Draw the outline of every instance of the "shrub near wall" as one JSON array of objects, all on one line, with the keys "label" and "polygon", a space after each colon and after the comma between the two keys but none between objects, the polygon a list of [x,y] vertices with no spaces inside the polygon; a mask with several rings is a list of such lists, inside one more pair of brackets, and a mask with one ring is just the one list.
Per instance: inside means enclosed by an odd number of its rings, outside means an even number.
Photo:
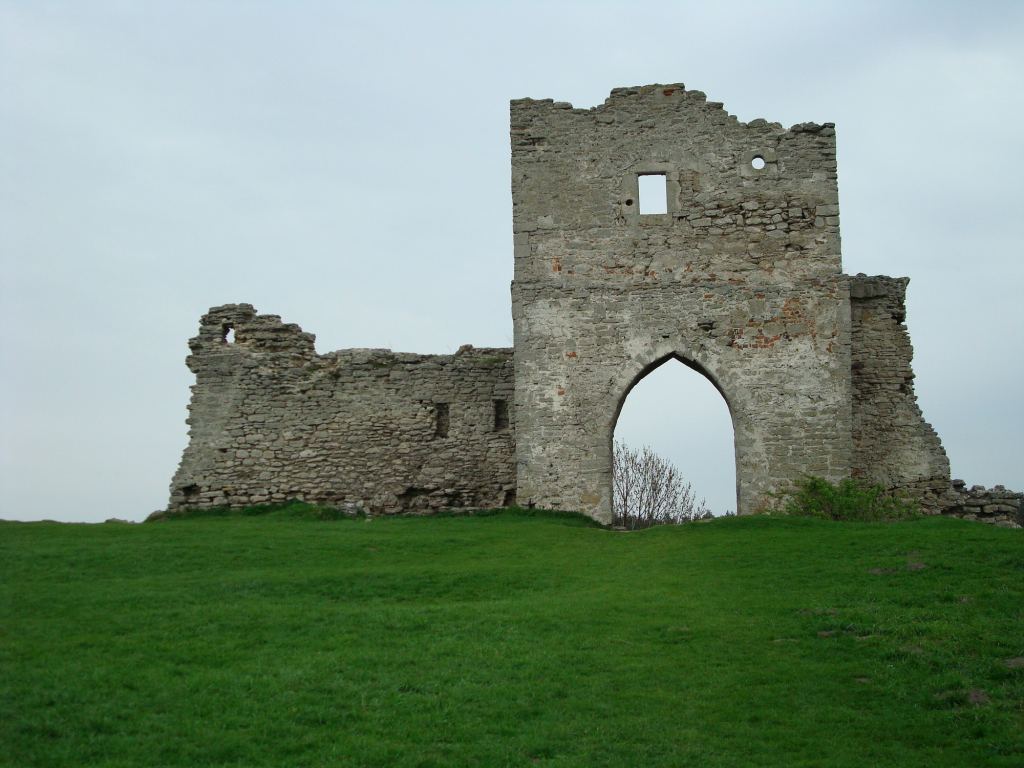
[{"label": "shrub near wall", "polygon": [[848,478],[834,484],[819,477],[812,476],[804,479],[786,498],[782,511],[789,515],[844,521],[876,522],[911,518],[920,514],[918,507],[914,504],[887,493],[881,486],[867,484]]}]

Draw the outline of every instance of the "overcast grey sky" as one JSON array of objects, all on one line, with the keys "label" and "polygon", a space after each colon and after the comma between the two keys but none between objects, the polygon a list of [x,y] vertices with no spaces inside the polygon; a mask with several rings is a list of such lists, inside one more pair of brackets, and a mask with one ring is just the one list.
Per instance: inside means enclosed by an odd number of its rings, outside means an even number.
[{"label": "overcast grey sky", "polygon": [[[511,346],[509,282],[513,271],[507,101],[528,95],[592,107],[617,86],[676,81],[705,92],[742,120],[836,122],[845,271],[911,276],[908,322],[915,345],[918,401],[944,441],[955,475],[970,482],[1024,488],[1023,264],[1019,186],[1024,99],[1024,3],[550,2],[57,2],[0,0],[0,435],[0,518],[138,519],[166,504],[168,484],[186,441],[187,341],[208,306],[244,301],[317,334],[317,350],[374,345],[405,351],[451,352],[461,344]],[[731,436],[721,400],[693,401],[676,378],[661,388],[645,381],[628,400],[621,429],[643,434],[680,464],[718,509],[731,506]]]}]

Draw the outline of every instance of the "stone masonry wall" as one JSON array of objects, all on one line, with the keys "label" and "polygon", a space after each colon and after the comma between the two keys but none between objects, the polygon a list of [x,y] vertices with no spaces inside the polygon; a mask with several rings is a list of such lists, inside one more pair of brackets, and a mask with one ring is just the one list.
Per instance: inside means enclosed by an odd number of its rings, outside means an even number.
[{"label": "stone masonry wall", "polygon": [[916,399],[911,364],[913,351],[906,325],[905,292],[909,279],[858,275],[851,279],[853,413],[853,475],[918,500],[924,510],[934,512],[954,504],[947,456],[935,431],[924,419]]},{"label": "stone masonry wall", "polygon": [[190,341],[189,368],[197,375],[189,408],[190,441],[172,482],[169,510],[262,504],[293,499],[363,509],[372,513],[424,512],[441,508],[504,506],[515,502],[512,350],[463,348],[453,355],[398,354],[378,349],[351,349],[317,355],[313,336],[273,315],[257,315],[250,304],[215,307],[202,318],[199,334]]},{"label": "stone masonry wall", "polygon": [[979,485],[975,485],[968,489],[964,480],[953,480],[953,489],[955,503],[943,510],[943,514],[964,519],[975,520],[1009,528],[1024,528],[1024,493],[1009,490],[999,484],[989,490]]},{"label": "stone masonry wall", "polygon": [[[583,511],[600,520],[610,521],[611,436],[625,395],[641,377],[666,359],[678,358],[711,378],[729,405],[735,432],[739,514],[750,513],[771,503],[771,494],[808,472],[837,480],[851,471],[849,278],[841,274],[834,126],[803,124],[787,129],[760,119],[744,124],[702,94],[677,84],[615,89],[602,106],[575,110],[570,104],[526,99],[511,102],[511,124],[515,267],[513,307],[516,359],[517,473],[519,502]],[[667,213],[640,214],[639,176],[654,175],[665,190]]]}]

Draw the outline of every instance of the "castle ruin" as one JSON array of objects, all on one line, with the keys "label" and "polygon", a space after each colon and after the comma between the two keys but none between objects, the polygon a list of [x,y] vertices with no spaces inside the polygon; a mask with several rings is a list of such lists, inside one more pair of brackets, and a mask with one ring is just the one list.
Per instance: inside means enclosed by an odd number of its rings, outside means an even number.
[{"label": "castle ruin", "polygon": [[[701,93],[674,84],[615,89],[603,104],[587,110],[548,100],[511,101],[514,280],[512,285],[513,349],[462,348],[453,355],[400,354],[378,349],[349,349],[318,355],[312,335],[241,303],[212,308],[202,319],[187,362],[197,378],[189,408],[190,440],[172,484],[169,510],[262,504],[295,499],[386,513],[524,505],[580,511],[606,523],[611,520],[611,455],[614,426],[626,395],[643,376],[667,360],[677,359],[709,378],[728,404],[734,426],[738,514],[752,513],[770,504],[773,495],[809,473],[834,480],[852,476],[907,494],[931,512],[957,504],[945,451],[916,404],[904,299],[908,279],[842,274],[834,125],[806,123],[787,128],[759,119],[743,124]],[[639,186],[650,177],[665,212],[646,213]]]}]

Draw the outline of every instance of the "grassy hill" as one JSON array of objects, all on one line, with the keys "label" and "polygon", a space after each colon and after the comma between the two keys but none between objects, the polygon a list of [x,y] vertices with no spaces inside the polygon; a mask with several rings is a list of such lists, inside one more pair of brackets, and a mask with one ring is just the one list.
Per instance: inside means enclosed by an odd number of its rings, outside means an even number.
[{"label": "grassy hill", "polygon": [[269,515],[195,518],[140,525],[0,524],[0,766],[712,766],[1022,766],[1024,757],[1024,533],[942,518],[887,524],[847,524],[797,519],[737,518],[626,534],[607,531],[568,517],[504,514],[476,517],[324,521],[287,511]]}]

